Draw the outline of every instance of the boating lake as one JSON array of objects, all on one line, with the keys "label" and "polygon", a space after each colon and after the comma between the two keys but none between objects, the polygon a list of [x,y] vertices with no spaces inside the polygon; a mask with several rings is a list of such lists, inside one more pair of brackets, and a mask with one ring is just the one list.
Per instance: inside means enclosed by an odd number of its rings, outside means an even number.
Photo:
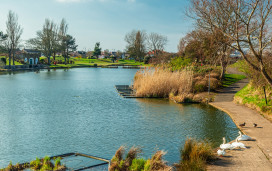
[{"label": "boating lake", "polygon": [[33,72],[23,72],[0,75],[0,168],[7,166],[10,161],[14,164],[29,161],[39,157],[49,156],[72,152],[80,152],[110,159],[121,145],[128,147],[137,146],[141,147],[143,151],[142,157],[150,157],[158,149],[168,151],[164,159],[171,164],[180,160],[180,148],[184,143],[187,137],[210,140],[216,146],[222,143],[222,137],[225,136],[228,142],[238,136],[238,129],[227,114],[208,105],[194,104],[176,104],[166,99],[127,99],[121,98],[115,89],[115,85],[127,85],[132,83],[136,69],[81,68],[65,70],[61,69],[57,70]]}]

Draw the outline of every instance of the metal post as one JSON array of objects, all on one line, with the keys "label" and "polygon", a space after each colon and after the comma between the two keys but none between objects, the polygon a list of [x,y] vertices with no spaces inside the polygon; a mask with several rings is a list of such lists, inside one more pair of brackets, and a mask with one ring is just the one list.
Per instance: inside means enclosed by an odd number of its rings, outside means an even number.
[{"label": "metal post", "polygon": [[265,86],[263,86],[264,92],[265,97],[266,105],[268,104],[266,94]]}]

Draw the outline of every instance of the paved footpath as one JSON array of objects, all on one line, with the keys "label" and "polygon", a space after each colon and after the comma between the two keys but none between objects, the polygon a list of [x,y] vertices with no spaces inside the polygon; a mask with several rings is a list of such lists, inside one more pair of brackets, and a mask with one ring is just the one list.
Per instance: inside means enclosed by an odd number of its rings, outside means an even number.
[{"label": "paved footpath", "polygon": [[[272,171],[272,123],[259,114],[258,112],[248,108],[234,103],[233,100],[234,94],[241,89],[248,83],[248,79],[244,79],[234,84],[229,87],[222,89],[216,97],[214,102],[210,103],[213,106],[224,111],[230,115],[234,122],[241,131],[245,134],[255,139],[255,141],[241,141],[249,148],[242,150],[230,150],[226,151],[226,156],[222,157],[217,161],[211,165],[208,166],[207,170],[244,170],[248,171],[249,170],[256,171],[254,170],[267,171]],[[238,125],[245,122],[246,122],[246,126],[242,128]],[[255,128],[253,127],[253,123],[257,123],[259,127]]]}]

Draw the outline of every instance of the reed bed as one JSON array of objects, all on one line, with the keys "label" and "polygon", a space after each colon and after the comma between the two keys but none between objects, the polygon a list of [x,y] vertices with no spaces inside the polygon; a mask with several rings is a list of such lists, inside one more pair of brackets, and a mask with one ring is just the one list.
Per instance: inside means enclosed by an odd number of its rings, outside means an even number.
[{"label": "reed bed", "polygon": [[136,96],[149,97],[169,97],[170,94],[176,95],[189,93],[192,91],[193,79],[193,71],[191,70],[187,70],[177,71],[173,72],[167,69],[160,68],[156,68],[154,69],[147,69],[141,70],[137,72],[134,78],[134,85],[133,87],[136,91]]},{"label": "reed bed", "polygon": [[161,158],[166,154],[164,151],[158,151],[153,155],[151,159],[148,159],[138,158],[138,156],[141,152],[140,148],[132,147],[127,154],[125,158],[124,157],[125,153],[125,149],[122,145],[116,152],[112,159],[110,164],[109,171],[172,171],[172,167],[167,165],[165,161]]},{"label": "reed bed", "polygon": [[205,169],[207,162],[214,160],[216,158],[211,143],[204,141],[198,141],[189,138],[186,141],[183,148],[181,150],[181,159],[179,164],[176,164],[176,169],[179,171],[198,170],[205,170]]}]

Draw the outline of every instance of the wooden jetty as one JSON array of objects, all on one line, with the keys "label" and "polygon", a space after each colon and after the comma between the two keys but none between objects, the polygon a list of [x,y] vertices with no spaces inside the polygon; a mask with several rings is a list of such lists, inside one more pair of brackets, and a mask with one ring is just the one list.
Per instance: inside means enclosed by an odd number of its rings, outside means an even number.
[{"label": "wooden jetty", "polygon": [[121,97],[126,98],[138,98],[140,97],[136,97],[135,92],[131,86],[127,85],[116,85],[115,87]]},{"label": "wooden jetty", "polygon": [[123,69],[141,69],[141,67],[139,66],[123,66]]}]

